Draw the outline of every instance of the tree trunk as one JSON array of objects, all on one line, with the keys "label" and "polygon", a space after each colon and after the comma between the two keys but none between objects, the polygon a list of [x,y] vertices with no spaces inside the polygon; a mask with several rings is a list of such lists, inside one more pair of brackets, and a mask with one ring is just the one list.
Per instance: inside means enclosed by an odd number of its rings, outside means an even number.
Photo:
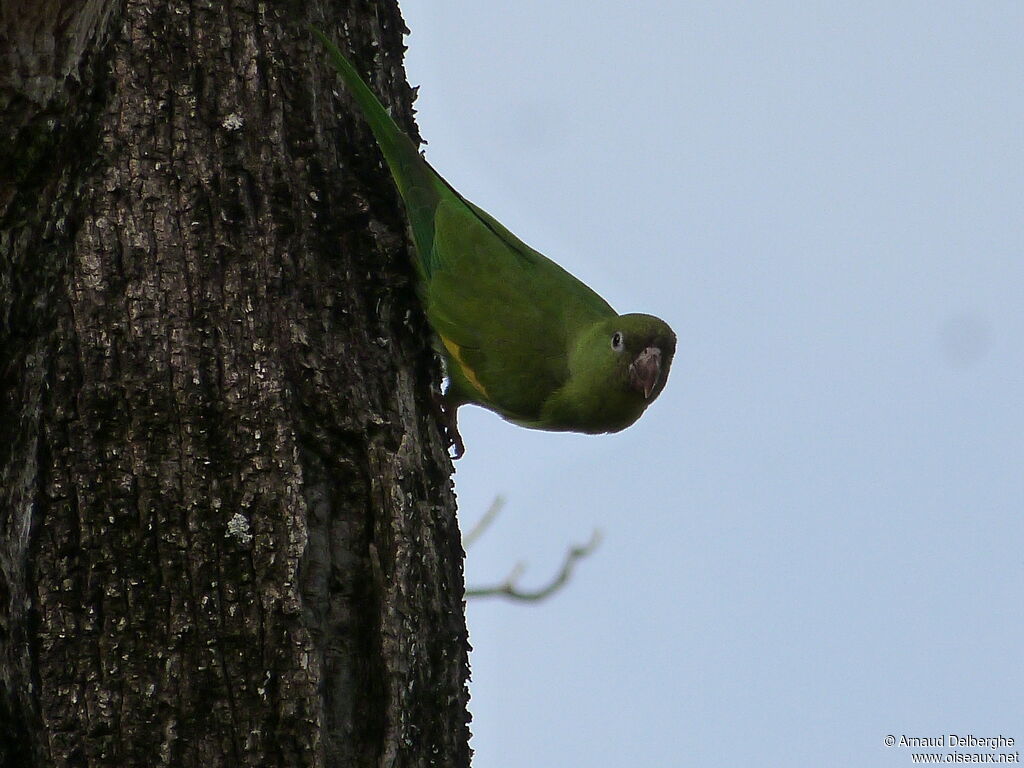
[{"label": "tree trunk", "polygon": [[395,3],[289,3],[270,0],[0,0],[0,766],[466,766],[469,762],[462,562],[447,456],[429,405],[438,370],[415,294],[403,213],[371,138],[305,25],[316,24],[351,53],[410,129],[412,96],[401,69],[403,23]]}]

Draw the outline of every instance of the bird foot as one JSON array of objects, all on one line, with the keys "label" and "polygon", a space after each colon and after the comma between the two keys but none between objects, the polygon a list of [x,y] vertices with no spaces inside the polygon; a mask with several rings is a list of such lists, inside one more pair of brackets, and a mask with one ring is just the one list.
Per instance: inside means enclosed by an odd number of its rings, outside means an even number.
[{"label": "bird foot", "polygon": [[457,425],[457,406],[452,406],[445,396],[435,391],[432,396],[438,420],[443,428],[444,433],[449,445],[453,449],[452,460],[459,460],[465,453],[465,447]]}]

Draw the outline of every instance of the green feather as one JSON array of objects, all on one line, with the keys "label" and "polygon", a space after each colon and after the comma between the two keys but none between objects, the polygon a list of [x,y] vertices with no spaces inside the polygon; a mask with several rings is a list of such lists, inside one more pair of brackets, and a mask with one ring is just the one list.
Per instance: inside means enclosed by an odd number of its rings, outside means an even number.
[{"label": "green feather", "polygon": [[617,431],[633,423],[663,389],[675,348],[675,336],[665,322],[649,315],[618,315],[599,295],[549,259],[523,243],[488,214],[462,197],[430,166],[336,46],[322,33],[314,29],[363,113],[382,152],[404,202],[416,246],[421,295],[428,319],[439,340],[438,348],[445,357],[451,383],[446,399],[451,407],[473,402],[495,411],[507,419],[531,428],[595,433]]}]

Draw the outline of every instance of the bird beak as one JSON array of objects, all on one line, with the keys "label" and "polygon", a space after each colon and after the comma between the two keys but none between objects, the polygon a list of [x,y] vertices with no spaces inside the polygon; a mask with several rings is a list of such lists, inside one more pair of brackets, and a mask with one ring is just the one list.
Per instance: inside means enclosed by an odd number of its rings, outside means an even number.
[{"label": "bird beak", "polygon": [[643,394],[645,399],[649,399],[659,380],[661,367],[661,350],[657,347],[649,346],[638,355],[629,368],[631,386]]}]

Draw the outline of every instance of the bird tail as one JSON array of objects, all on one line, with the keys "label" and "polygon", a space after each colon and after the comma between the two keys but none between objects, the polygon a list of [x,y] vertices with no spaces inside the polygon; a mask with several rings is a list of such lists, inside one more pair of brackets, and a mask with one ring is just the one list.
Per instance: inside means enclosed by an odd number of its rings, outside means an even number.
[{"label": "bird tail", "polygon": [[434,213],[440,198],[439,188],[447,186],[420,155],[416,146],[399,127],[350,62],[327,36],[315,27],[310,28],[327,49],[335,68],[348,87],[363,113],[390,169],[405,204],[421,261],[420,269],[429,269],[422,261],[432,251]]}]

